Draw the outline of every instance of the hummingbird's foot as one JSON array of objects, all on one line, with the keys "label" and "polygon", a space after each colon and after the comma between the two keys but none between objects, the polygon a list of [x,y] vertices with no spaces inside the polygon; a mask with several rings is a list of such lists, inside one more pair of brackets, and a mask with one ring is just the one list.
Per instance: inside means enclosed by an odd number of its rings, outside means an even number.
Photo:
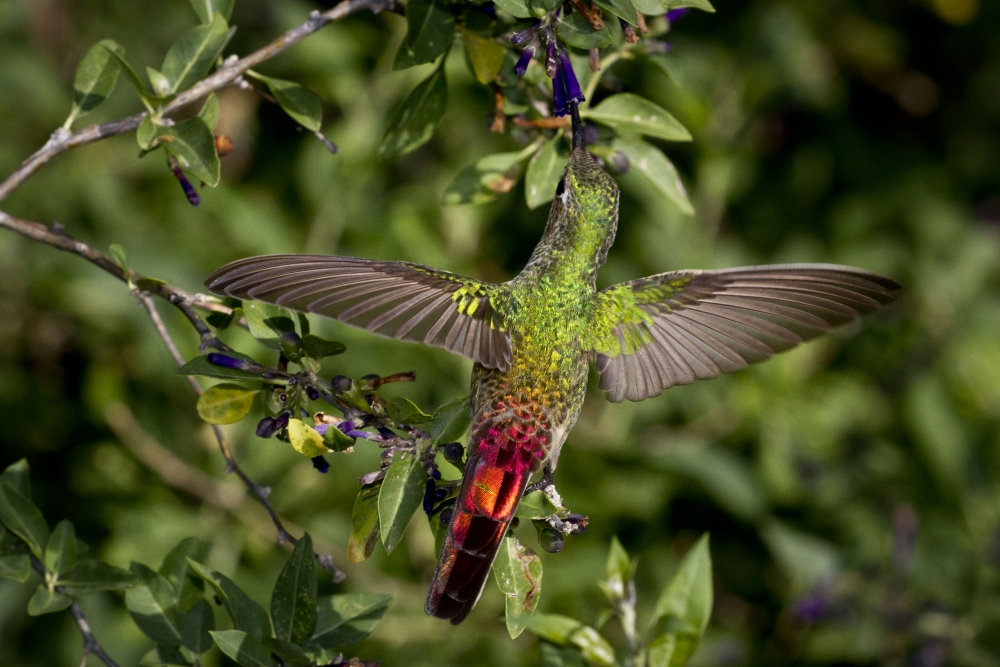
[{"label": "hummingbird's foot", "polygon": [[553,471],[550,464],[546,463],[543,470],[543,477],[538,481],[527,486],[524,494],[539,490],[543,490],[551,486],[554,489]]}]

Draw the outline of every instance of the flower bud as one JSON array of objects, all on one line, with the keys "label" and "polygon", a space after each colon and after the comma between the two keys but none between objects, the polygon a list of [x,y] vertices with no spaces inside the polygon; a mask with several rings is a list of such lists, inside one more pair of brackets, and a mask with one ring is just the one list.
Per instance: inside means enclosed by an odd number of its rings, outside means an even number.
[{"label": "flower bud", "polygon": [[438,480],[442,479],[441,478],[441,474],[439,469],[435,467],[436,468],[433,468],[430,475],[433,479]]},{"label": "flower bud", "polygon": [[337,375],[332,378],[331,385],[334,390],[341,393],[345,393],[351,391],[353,387],[353,380],[347,376],[341,375]]},{"label": "flower bud", "polygon": [[312,464],[316,470],[325,475],[329,470],[330,466],[323,456],[316,456],[311,459]]},{"label": "flower bud", "polygon": [[280,345],[281,351],[287,358],[297,358],[301,351],[302,339],[296,332],[292,331],[284,333]]},{"label": "flower bud", "polygon": [[256,428],[256,435],[261,438],[267,439],[270,438],[279,430],[277,426],[277,420],[272,417],[264,417],[258,424]]},{"label": "flower bud", "polygon": [[425,492],[423,498],[423,510],[428,516],[433,512],[435,496],[435,481],[432,479],[427,479],[425,486]]},{"label": "flower bud", "polygon": [[534,56],[534,49],[529,47],[523,51],[515,67],[515,74],[520,77],[524,75]]},{"label": "flower bud", "polygon": [[511,43],[516,46],[524,43],[532,39],[535,35],[537,31],[535,28],[530,28],[520,32],[514,33],[511,38]]},{"label": "flower bud", "polygon": [[464,447],[459,442],[453,442],[444,446],[442,452],[445,459],[452,463],[461,463],[464,456]]},{"label": "flower bud", "polygon": [[434,496],[434,501],[438,502],[442,501],[449,496],[449,489],[439,487],[435,489]]},{"label": "flower bud", "polygon": [[454,511],[453,508],[448,507],[440,512],[439,519],[441,525],[445,527],[449,527],[451,523]]},{"label": "flower bud", "polygon": [[598,128],[592,124],[586,124],[583,129],[583,137],[586,144],[593,144],[597,142],[600,137]]},{"label": "flower bud", "polygon": [[672,25],[681,18],[689,12],[689,8],[680,8],[678,9],[671,10],[666,13],[666,18],[668,22]]},{"label": "flower bud", "polygon": [[317,400],[320,396],[320,392],[313,387],[307,387],[307,394],[310,400]]},{"label": "flower bud", "polygon": [[565,539],[562,533],[551,527],[547,527],[539,531],[539,541],[541,548],[550,553],[558,553],[565,547]]},{"label": "flower bud", "polygon": [[251,371],[258,365],[251,362],[226,355],[217,353],[211,353],[207,355],[207,361],[211,364],[217,366],[236,370]]},{"label": "flower bud", "polygon": [[609,166],[614,173],[621,175],[628,172],[630,168],[630,162],[628,157],[622,151],[615,151],[611,156],[609,162]]}]

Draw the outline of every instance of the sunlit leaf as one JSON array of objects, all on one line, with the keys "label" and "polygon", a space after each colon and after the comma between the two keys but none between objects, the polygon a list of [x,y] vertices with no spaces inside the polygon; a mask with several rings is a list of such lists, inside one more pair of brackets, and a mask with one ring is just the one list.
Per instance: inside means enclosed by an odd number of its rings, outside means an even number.
[{"label": "sunlit leaf", "polygon": [[506,625],[511,638],[517,638],[525,628],[525,618],[534,612],[540,599],[542,578],[542,563],[537,554],[520,543],[512,531],[504,537],[493,567],[493,573],[499,586],[505,597]]},{"label": "sunlit leaf", "polygon": [[531,520],[540,519],[545,519],[552,516],[558,512],[561,508],[557,507],[541,489],[527,494],[523,497],[515,513],[518,518]]},{"label": "sunlit leaf", "polygon": [[278,577],[272,593],[271,604],[271,617],[275,638],[296,644],[301,644],[312,635],[316,621],[316,594],[317,588],[316,569],[312,541],[307,532],[295,545],[293,552]]},{"label": "sunlit leaf", "polygon": [[406,7],[407,33],[396,54],[393,65],[394,71],[433,61],[447,50],[454,36],[455,18],[446,5],[439,0],[409,0]]},{"label": "sunlit leaf", "polygon": [[270,654],[263,646],[260,641],[247,633],[239,630],[225,630],[210,632],[214,642],[224,654],[228,656],[242,667],[277,667]]},{"label": "sunlit leaf", "polygon": [[238,629],[250,634],[253,638],[258,639],[270,634],[270,621],[267,613],[260,605],[250,598],[229,578],[189,558],[188,562],[195,573],[208,583],[222,602],[234,624]]},{"label": "sunlit leaf", "polygon": [[610,45],[612,41],[611,34],[606,24],[604,28],[598,31],[593,29],[584,16],[578,12],[574,12],[567,17],[563,17],[559,22],[557,29],[558,37],[568,45],[583,49],[603,48]]},{"label": "sunlit leaf", "polygon": [[274,349],[280,349],[281,340],[285,333],[295,331],[295,323],[292,313],[286,309],[266,303],[255,301],[247,301],[242,305],[250,332],[258,341],[267,347]]},{"label": "sunlit leaf", "polygon": [[315,359],[320,359],[341,354],[346,351],[346,347],[342,342],[326,340],[310,333],[302,336],[302,348],[306,355]]},{"label": "sunlit leaf", "polygon": [[509,192],[517,183],[523,171],[524,160],[537,149],[537,144],[533,144],[525,151],[494,154],[483,158],[462,170],[449,185],[442,196],[442,205],[454,205],[470,203],[475,204],[485,203],[496,199],[497,195]]},{"label": "sunlit leaf", "polygon": [[47,571],[61,575],[67,573],[75,566],[77,559],[77,541],[73,524],[64,519],[55,527],[46,545],[42,561]]},{"label": "sunlit leaf", "polygon": [[495,4],[497,8],[517,18],[531,18],[533,15],[525,0],[495,0]]},{"label": "sunlit leaf", "polygon": [[[638,21],[636,9],[631,0],[595,0],[596,4],[611,14],[624,20],[633,25],[638,25]],[[609,17],[605,14],[606,21]]]},{"label": "sunlit leaf", "polygon": [[672,579],[660,596],[654,614],[654,621],[667,620],[667,630],[654,638],[649,647],[649,667],[680,667],[685,664],[697,646],[708,624],[713,602],[711,562],[707,533],[689,550]]},{"label": "sunlit leaf", "polygon": [[666,9],[669,10],[687,7],[698,9],[708,12],[714,13],[716,10],[709,0],[663,0],[666,4]]},{"label": "sunlit leaf", "polygon": [[197,410],[202,419],[213,424],[230,424],[240,421],[248,415],[253,405],[254,400],[260,389],[251,389],[230,383],[224,383],[210,387],[197,401]]},{"label": "sunlit leaf", "polygon": [[360,594],[337,595],[320,597],[317,602],[317,619],[315,631],[308,644],[324,648],[333,649],[349,646],[360,642],[372,632],[385,613],[393,599],[392,595],[362,593]]},{"label": "sunlit leaf", "polygon": [[378,497],[381,488],[380,484],[362,487],[355,500],[351,519],[352,527],[347,551],[350,562],[357,563],[363,562],[369,558],[378,542],[380,534]]},{"label": "sunlit leaf", "polygon": [[550,642],[544,641],[539,641],[539,649],[541,661],[541,667],[584,667],[584,663],[579,650],[574,647],[569,647],[559,646]]},{"label": "sunlit leaf", "polygon": [[220,179],[220,163],[212,131],[201,117],[196,116],[167,127],[158,127],[153,143],[159,142],[169,154],[175,158],[182,169],[212,187],[216,186]]},{"label": "sunlit leaf", "polygon": [[629,159],[632,171],[643,176],[657,188],[662,194],[670,200],[683,212],[689,215],[694,215],[694,209],[691,204],[684,186],[675,167],[659,149],[645,142],[617,139],[613,143],[614,148],[623,152]]},{"label": "sunlit leaf", "polygon": [[6,528],[22,539],[37,558],[42,558],[50,535],[49,528],[40,510],[26,497],[22,493],[5,482],[0,482],[0,519]]},{"label": "sunlit leaf", "polygon": [[207,545],[196,538],[190,537],[178,543],[163,559],[159,572],[169,580],[174,590],[174,595],[180,610],[188,610],[199,600],[203,597],[203,581],[192,573],[188,558],[198,561],[203,558],[207,550]]},{"label": "sunlit leaf", "polygon": [[621,93],[607,98],[595,107],[583,112],[581,116],[612,128],[673,141],[691,141],[691,134],[669,112],[650,101],[632,93]]},{"label": "sunlit leaf", "polygon": [[482,37],[470,31],[463,31],[466,54],[473,72],[480,83],[488,84],[496,78],[503,66],[505,57],[505,50],[494,39]]},{"label": "sunlit leaf", "polygon": [[379,152],[381,158],[395,157],[412,151],[427,142],[432,136],[443,118],[447,105],[448,90],[443,67],[438,67],[430,76],[418,85],[392,113]]},{"label": "sunlit leaf", "polygon": [[120,44],[110,39],[106,39],[99,42],[97,45],[103,48],[116,60],[129,81],[141,98],[148,100],[152,98],[145,84],[134,69],[125,58],[125,50]]},{"label": "sunlit leaf", "polygon": [[212,93],[207,98],[198,115],[213,132],[219,120],[220,108],[216,94]]},{"label": "sunlit leaf", "polygon": [[0,473],[0,484],[5,484],[18,491],[26,498],[31,498],[31,489],[29,469],[29,465],[26,459],[23,458],[10,465]]},{"label": "sunlit leaf", "polygon": [[71,597],[48,587],[43,583],[38,585],[37,589],[29,601],[27,609],[29,615],[34,616],[60,611],[69,607],[73,601]]},{"label": "sunlit leaf", "polygon": [[166,97],[171,94],[171,83],[164,74],[153,68],[146,66],[147,76],[155,94],[160,97]]},{"label": "sunlit leaf", "polygon": [[221,13],[215,13],[210,23],[192,28],[184,32],[168,51],[160,69],[169,85],[168,93],[174,94],[188,89],[202,78],[209,70],[221,54],[229,38],[229,28],[226,20]]},{"label": "sunlit leaf", "polygon": [[418,457],[412,456],[392,464],[382,482],[378,502],[380,530],[383,543],[387,552],[391,552],[400,542],[411,517],[421,505],[425,489],[426,473]]},{"label": "sunlit leaf", "polygon": [[533,209],[550,201],[554,198],[557,187],[568,162],[568,158],[559,154],[559,145],[562,141],[561,136],[557,135],[543,145],[541,149],[533,157],[529,163],[525,177],[525,196],[528,207]]},{"label": "sunlit leaf", "polygon": [[433,417],[424,413],[417,405],[410,400],[404,397],[397,396],[387,400],[385,408],[388,417],[398,424],[419,424],[432,421]]},{"label": "sunlit leaf", "polygon": [[287,428],[290,443],[295,450],[304,456],[311,458],[333,451],[325,444],[324,438],[311,426],[298,419],[290,419]]},{"label": "sunlit leaf", "polygon": [[231,16],[235,2],[235,0],[190,0],[191,4],[199,19],[204,24],[208,24],[212,23],[213,15],[217,12],[221,14],[224,19],[229,20]]},{"label": "sunlit leaf", "polygon": [[595,630],[570,617],[560,615],[536,613],[525,618],[525,628],[540,638],[561,646],[572,645],[579,649],[583,658],[588,664],[598,667],[612,667],[616,664],[614,650],[610,643]]},{"label": "sunlit leaf", "polygon": [[609,584],[617,592],[624,592],[626,586],[632,577],[632,565],[628,555],[616,536],[613,535],[606,564],[606,577]]}]

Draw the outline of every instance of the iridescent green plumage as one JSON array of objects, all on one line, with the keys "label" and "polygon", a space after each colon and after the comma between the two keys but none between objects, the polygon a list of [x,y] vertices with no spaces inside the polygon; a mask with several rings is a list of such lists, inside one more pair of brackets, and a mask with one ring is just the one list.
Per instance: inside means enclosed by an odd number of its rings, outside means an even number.
[{"label": "iridescent green plumage", "polygon": [[618,212],[618,187],[581,146],[570,157],[541,240],[521,274],[505,284],[486,283],[416,264],[318,256],[269,256],[241,260],[217,271],[207,282],[214,291],[323,314],[383,335],[444,347],[473,359],[472,414],[466,473],[427,604],[428,613],[460,623],[475,604],[501,540],[531,474],[556,463],[560,449],[583,404],[589,365],[593,361],[600,375],[600,386],[611,401],[642,400],[674,385],[735,371],[891,302],[898,287],[892,280],[853,268],[830,265],[790,265],[710,271],[675,271],[596,290],[596,276],[615,237]]}]

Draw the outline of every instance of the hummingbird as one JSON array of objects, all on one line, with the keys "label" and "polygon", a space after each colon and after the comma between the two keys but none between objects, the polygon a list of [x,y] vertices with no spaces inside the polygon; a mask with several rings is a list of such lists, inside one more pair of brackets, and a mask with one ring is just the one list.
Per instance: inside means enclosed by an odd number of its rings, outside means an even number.
[{"label": "hummingbird", "polygon": [[574,146],[559,184],[542,237],[522,271],[508,283],[490,283],[414,263],[316,255],[268,255],[235,261],[212,274],[205,283],[214,292],[322,315],[386,336],[448,349],[473,360],[467,456],[461,487],[425,605],[426,613],[458,624],[464,620],[478,600],[504,536],[532,476],[540,472],[550,482],[563,445],[584,403],[590,364],[596,366],[600,388],[612,402],[644,400],[670,387],[737,371],[893,302],[900,286],[891,279],[856,268],[829,264],[789,264],[713,270],[674,270],[597,290],[597,275],[614,240],[618,222],[619,188],[587,151],[580,131],[573,131]]}]

